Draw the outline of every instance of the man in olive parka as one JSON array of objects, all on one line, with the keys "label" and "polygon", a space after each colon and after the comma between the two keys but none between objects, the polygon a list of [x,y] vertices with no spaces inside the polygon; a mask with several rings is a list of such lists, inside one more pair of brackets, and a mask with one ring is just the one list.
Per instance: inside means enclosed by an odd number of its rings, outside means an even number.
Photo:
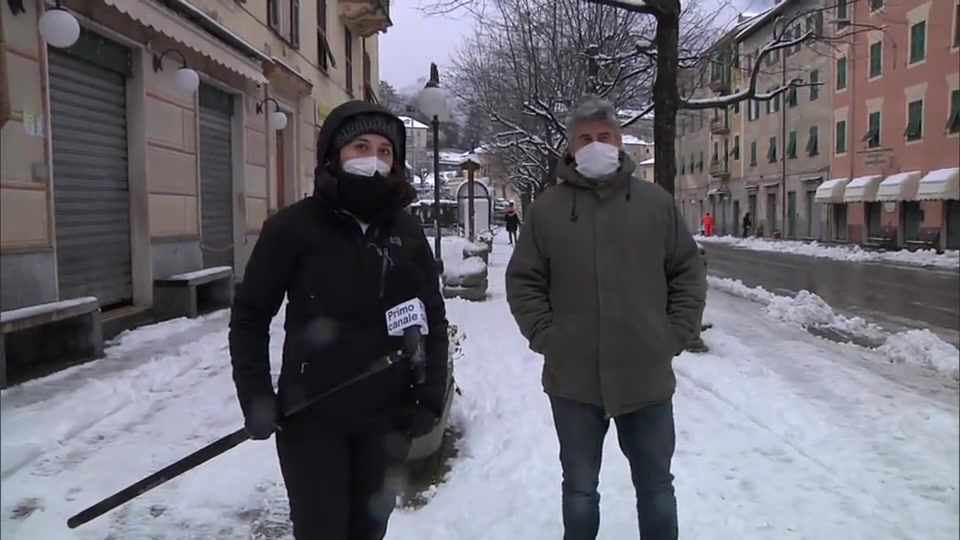
[{"label": "man in olive parka", "polygon": [[599,495],[597,491],[603,441],[612,417],[616,423],[620,447],[630,462],[637,500],[640,533],[643,540],[677,540],[677,512],[670,466],[675,444],[672,398],[676,382],[671,362],[698,330],[705,302],[703,266],[695,241],[678,212],[672,196],[658,185],[636,179],[634,162],[620,149],[622,140],[617,113],[609,102],[589,96],[567,119],[568,152],[557,166],[558,184],[545,190],[531,206],[506,272],[507,298],[514,318],[532,350],[545,356],[542,383],[549,397],[560,446],[564,540],[594,540],[599,527]]}]

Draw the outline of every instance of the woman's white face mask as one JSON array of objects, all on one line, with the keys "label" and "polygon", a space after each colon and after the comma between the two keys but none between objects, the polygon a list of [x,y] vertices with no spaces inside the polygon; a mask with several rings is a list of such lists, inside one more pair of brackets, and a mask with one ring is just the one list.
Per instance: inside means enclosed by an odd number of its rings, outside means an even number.
[{"label": "woman's white face mask", "polygon": [[587,178],[600,178],[611,174],[617,171],[620,165],[619,158],[619,148],[610,144],[595,141],[588,144],[579,149],[574,155],[577,171]]},{"label": "woman's white face mask", "polygon": [[343,171],[349,174],[370,177],[377,173],[385,177],[390,172],[391,166],[375,156],[365,156],[367,157],[353,158],[346,161],[342,164]]}]

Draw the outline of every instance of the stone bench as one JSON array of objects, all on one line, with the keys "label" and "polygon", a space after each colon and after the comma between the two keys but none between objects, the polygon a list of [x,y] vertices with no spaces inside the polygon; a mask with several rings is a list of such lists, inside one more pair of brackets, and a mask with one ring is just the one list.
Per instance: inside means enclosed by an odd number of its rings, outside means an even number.
[{"label": "stone bench", "polygon": [[194,271],[154,280],[154,310],[157,322],[184,316],[191,318],[195,318],[202,314],[232,305],[234,290],[234,275],[231,267],[223,266]]},{"label": "stone bench", "polygon": [[104,345],[102,325],[102,315],[97,297],[84,297],[36,305],[0,312],[0,386],[7,387],[7,363],[8,357],[16,367],[36,367],[37,362],[56,359],[71,361],[96,359],[103,355]]}]

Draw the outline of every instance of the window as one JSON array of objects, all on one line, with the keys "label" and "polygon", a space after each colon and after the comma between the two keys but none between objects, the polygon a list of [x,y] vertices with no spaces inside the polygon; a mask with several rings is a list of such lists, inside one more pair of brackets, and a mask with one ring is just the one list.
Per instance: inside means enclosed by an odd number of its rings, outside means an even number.
[{"label": "window", "polygon": [[789,107],[795,107],[797,104],[797,90],[795,86],[791,86],[787,93],[786,102]]},{"label": "window", "polygon": [[844,154],[847,150],[847,145],[846,120],[841,120],[836,122],[835,129],[835,154]]},{"label": "window", "polygon": [[868,131],[863,137],[862,141],[867,143],[867,148],[876,148],[880,146],[881,113],[877,111],[868,114]]},{"label": "window", "polygon": [[884,0],[870,0],[870,7],[871,11],[875,11],[883,8],[884,6]]},{"label": "window", "polygon": [[808,156],[815,156],[819,154],[818,147],[818,126],[812,126],[809,128],[808,141],[806,147],[806,152]]},{"label": "window", "polygon": [[786,150],[786,157],[794,160],[797,156],[797,133],[795,130],[789,132],[788,137],[788,142]]},{"label": "window", "polygon": [[768,147],[767,158],[769,163],[775,163],[777,160],[777,140],[776,136],[774,136],[769,138],[769,143]]},{"label": "window", "polygon": [[352,96],[354,88],[353,65],[353,37],[351,32],[348,27],[344,27],[344,58],[345,86],[348,94]]},{"label": "window", "polygon": [[697,163],[698,169],[699,172],[703,172],[704,162],[704,155],[703,151],[700,151],[699,155],[699,159]]},{"label": "window", "polygon": [[748,103],[748,120],[753,121],[759,118],[760,112],[760,102],[752,98]]},{"label": "window", "polygon": [[836,67],[836,90],[844,90],[847,86],[847,61],[846,57],[842,57],[837,60]]},{"label": "window", "polygon": [[950,113],[947,125],[947,129],[950,134],[956,134],[960,133],[960,89],[956,89],[951,92],[951,102]]},{"label": "window", "polygon": [[818,84],[820,83],[819,70],[815,69],[810,72],[810,95],[809,97],[810,101],[816,101],[819,96],[819,88]]},{"label": "window", "polygon": [[837,0],[837,19],[845,21],[849,19],[848,4],[848,0]]},{"label": "window", "polygon": [[714,163],[718,163],[719,161],[719,143],[714,141],[713,146],[713,151],[711,161],[712,165]]},{"label": "window", "polygon": [[680,174],[685,174],[686,170],[685,161],[683,156],[681,156],[679,160],[680,166]]},{"label": "window", "polygon": [[914,141],[922,139],[923,123],[923,100],[917,100],[908,103],[907,112],[907,125],[905,131],[905,136],[908,141]]},{"label": "window", "polygon": [[952,46],[955,48],[960,47],[960,2],[955,7],[954,14],[953,31],[953,35]]},{"label": "window", "polygon": [[734,143],[733,148],[731,151],[731,155],[733,160],[740,160],[740,136],[736,135],[734,138]]},{"label": "window", "polygon": [[883,64],[882,59],[883,45],[882,41],[878,41],[871,44],[869,48],[869,78],[872,78],[881,76],[883,71]]},{"label": "window", "polygon": [[299,0],[267,0],[267,19],[268,25],[273,32],[295,49],[299,49],[300,43],[300,9]]},{"label": "window", "polygon": [[757,166],[757,157],[758,153],[757,146],[757,141],[752,141],[750,145],[750,166]]},{"label": "window", "polygon": [[327,0],[317,0],[317,41],[318,67],[322,72],[327,72],[331,66],[336,67],[336,63],[333,59],[332,52],[327,36]]},{"label": "window", "polygon": [[778,94],[773,98],[772,102],[773,106],[773,111],[775,112],[779,112],[780,108],[780,94]]},{"label": "window", "polygon": [[910,48],[909,63],[913,64],[924,60],[926,55],[926,21],[922,21],[915,24],[910,27]]}]

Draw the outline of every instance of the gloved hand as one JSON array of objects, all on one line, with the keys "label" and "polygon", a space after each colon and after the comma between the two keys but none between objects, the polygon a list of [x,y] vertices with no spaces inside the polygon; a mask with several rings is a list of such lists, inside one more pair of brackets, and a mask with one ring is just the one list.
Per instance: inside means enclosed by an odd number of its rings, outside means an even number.
[{"label": "gloved hand", "polygon": [[264,440],[269,438],[277,429],[276,425],[278,420],[278,410],[276,397],[272,395],[260,395],[253,399],[245,411],[245,429],[252,440]]}]

